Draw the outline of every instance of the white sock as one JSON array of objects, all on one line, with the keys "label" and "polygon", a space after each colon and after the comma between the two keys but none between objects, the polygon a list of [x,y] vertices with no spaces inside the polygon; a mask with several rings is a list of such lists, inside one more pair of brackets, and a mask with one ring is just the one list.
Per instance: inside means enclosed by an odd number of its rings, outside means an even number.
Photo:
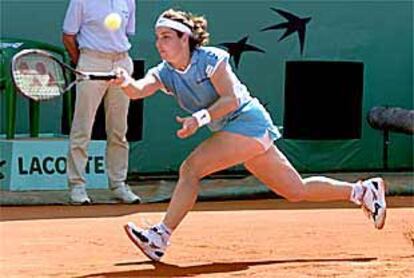
[{"label": "white sock", "polygon": [[167,227],[163,222],[161,222],[155,225],[162,233],[163,233],[167,236],[170,237],[171,233],[172,235],[172,230]]},{"label": "white sock", "polygon": [[362,184],[362,182],[358,182],[354,184],[352,190],[350,197],[350,201],[358,205],[360,205],[362,204],[362,200],[363,196],[365,190]]}]

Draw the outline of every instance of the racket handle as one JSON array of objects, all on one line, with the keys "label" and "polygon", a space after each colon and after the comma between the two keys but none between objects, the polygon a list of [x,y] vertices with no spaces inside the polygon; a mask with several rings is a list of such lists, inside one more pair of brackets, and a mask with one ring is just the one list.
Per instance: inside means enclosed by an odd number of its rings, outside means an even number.
[{"label": "racket handle", "polygon": [[81,72],[84,77],[89,80],[109,80],[116,79],[116,74],[113,72]]},{"label": "racket handle", "polygon": [[89,74],[89,79],[92,80],[109,80],[116,79],[116,75],[115,74],[105,75],[99,75],[91,74],[90,76]]}]

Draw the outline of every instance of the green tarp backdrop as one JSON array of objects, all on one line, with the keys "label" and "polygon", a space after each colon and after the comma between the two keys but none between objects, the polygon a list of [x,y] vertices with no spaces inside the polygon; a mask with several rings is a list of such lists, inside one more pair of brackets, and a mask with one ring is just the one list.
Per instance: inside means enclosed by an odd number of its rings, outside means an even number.
[{"label": "green tarp backdrop", "polygon": [[[286,62],[293,61],[357,62],[363,64],[362,94],[360,126],[360,138],[333,140],[283,139],[277,143],[300,171],[338,171],[379,170],[383,168],[383,135],[381,131],[372,129],[367,123],[366,116],[373,106],[389,106],[413,110],[413,1],[386,1],[378,0],[370,1],[330,0],[312,1],[298,0],[282,1],[210,0],[173,1],[137,0],[137,33],[132,39],[133,47],[131,51],[133,59],[144,59],[146,69],[158,63],[159,59],[154,44],[154,23],[158,15],[166,8],[180,8],[207,16],[211,37],[210,44],[215,46],[230,42],[236,43],[248,36],[247,43],[264,51],[262,52],[243,52],[235,71],[251,92],[265,104],[278,126],[284,124],[286,80]],[[206,130],[187,140],[180,140],[174,135],[178,127],[175,121],[175,115],[186,115],[178,107],[173,98],[160,93],[144,101],[143,141],[131,142],[130,172],[144,173],[177,171],[181,162],[200,141],[209,134]],[[35,40],[61,46],[61,26],[68,2],[63,0],[0,0],[1,20],[1,37],[9,37]],[[413,169],[413,136],[391,133],[388,154],[389,169]],[[285,18],[270,8],[286,11],[302,18],[312,18],[307,23],[302,53],[297,32],[279,41],[285,30],[281,29],[264,31],[266,27],[286,22]],[[60,133],[61,102],[47,103],[41,105],[41,133]],[[27,133],[29,129],[27,100],[18,97],[17,133]],[[4,96],[0,93],[0,133],[5,134]],[[314,107],[319,111],[333,104],[322,100]],[[332,120],[332,129],[341,128]]]}]

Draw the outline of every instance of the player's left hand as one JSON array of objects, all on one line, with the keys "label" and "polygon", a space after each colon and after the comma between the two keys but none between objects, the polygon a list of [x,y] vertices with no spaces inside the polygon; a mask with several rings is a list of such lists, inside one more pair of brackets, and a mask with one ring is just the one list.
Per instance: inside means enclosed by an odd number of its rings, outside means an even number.
[{"label": "player's left hand", "polygon": [[193,117],[186,117],[182,118],[178,116],[176,117],[176,121],[182,125],[181,130],[180,128],[177,132],[177,136],[182,139],[184,139],[191,136],[191,135],[195,134],[198,129],[198,125],[197,120]]}]

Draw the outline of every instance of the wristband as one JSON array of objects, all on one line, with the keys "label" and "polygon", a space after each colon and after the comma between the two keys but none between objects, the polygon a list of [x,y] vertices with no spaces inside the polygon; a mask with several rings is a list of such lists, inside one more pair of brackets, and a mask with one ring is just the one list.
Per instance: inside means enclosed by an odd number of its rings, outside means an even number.
[{"label": "wristband", "polygon": [[197,122],[199,127],[201,127],[211,122],[211,117],[207,109],[203,109],[191,114],[193,115],[191,116],[195,118]]}]

